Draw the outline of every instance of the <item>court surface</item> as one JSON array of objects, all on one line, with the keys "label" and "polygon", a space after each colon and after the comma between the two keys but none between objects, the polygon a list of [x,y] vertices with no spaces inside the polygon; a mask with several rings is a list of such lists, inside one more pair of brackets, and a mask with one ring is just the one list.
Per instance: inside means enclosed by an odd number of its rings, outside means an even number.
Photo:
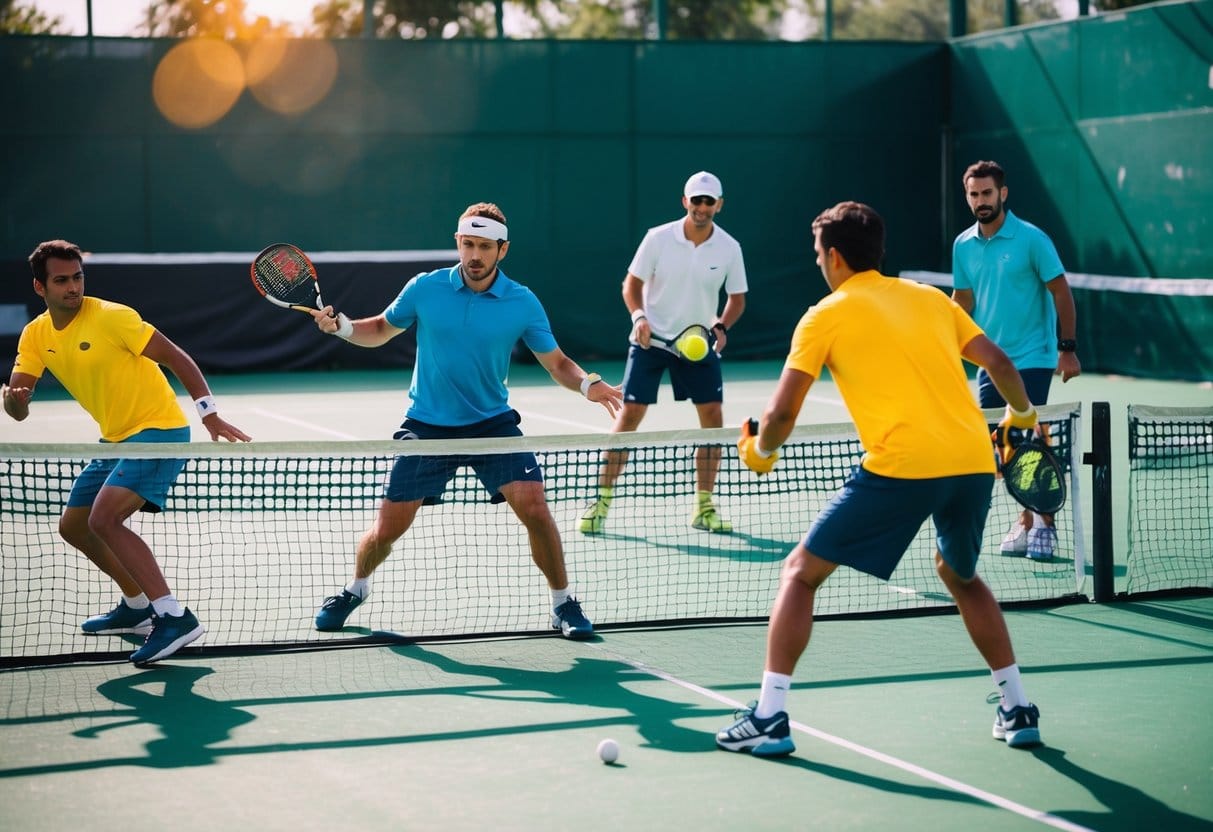
[{"label": "court surface", "polygon": [[[553,637],[469,640],[244,656],[191,654],[142,671],[120,662],[0,671],[0,801],[6,829],[41,830],[156,824],[169,828],[356,829],[801,829],[1213,829],[1213,598],[1190,598],[1010,611],[1008,617],[1029,694],[1040,706],[1046,748],[1017,752],[990,738],[992,683],[954,614],[818,623],[789,701],[797,752],[781,762],[716,751],[711,736],[757,693],[766,631],[760,624],[610,632],[586,644]],[[225,416],[261,440],[381,439],[391,434],[405,409],[407,372],[210,378]],[[522,366],[512,380],[526,433],[551,435],[604,431],[606,413]],[[1124,403],[1209,404],[1210,388],[1090,376],[1055,388],[1052,401],[1112,401],[1114,446],[1122,448]],[[28,422],[0,421],[0,442],[94,441],[95,425],[73,402],[49,396],[35,400]],[[762,411],[779,365],[741,365],[727,379],[726,425]],[[847,421],[835,389],[819,382],[801,421]],[[643,428],[693,427],[690,405],[670,403],[668,386]],[[616,739],[623,750],[617,765],[599,763],[594,748],[604,736]],[[593,366],[615,381],[621,368]]]}]

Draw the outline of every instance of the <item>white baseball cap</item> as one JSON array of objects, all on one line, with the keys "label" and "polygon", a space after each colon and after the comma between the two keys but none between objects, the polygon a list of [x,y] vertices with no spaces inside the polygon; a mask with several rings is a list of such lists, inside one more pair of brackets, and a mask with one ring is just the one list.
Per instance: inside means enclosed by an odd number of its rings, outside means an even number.
[{"label": "white baseball cap", "polygon": [[706,171],[701,171],[692,175],[687,181],[684,187],[684,196],[688,198],[704,195],[719,200],[723,194],[722,184],[716,176]]}]

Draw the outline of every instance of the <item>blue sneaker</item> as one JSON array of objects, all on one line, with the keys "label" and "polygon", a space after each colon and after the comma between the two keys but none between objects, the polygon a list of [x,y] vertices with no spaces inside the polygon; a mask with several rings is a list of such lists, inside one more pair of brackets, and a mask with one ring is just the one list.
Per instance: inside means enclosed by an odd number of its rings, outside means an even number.
[{"label": "blue sneaker", "polygon": [[992,735],[996,739],[1005,741],[1008,746],[1018,748],[1037,746],[1042,744],[1038,725],[1039,711],[1035,704],[1029,704],[1025,706],[1015,706],[1008,711],[999,706],[996,711]]},{"label": "blue sneaker", "polygon": [[584,614],[579,601],[571,596],[553,611],[551,621],[553,629],[558,629],[564,637],[575,640],[584,640],[594,636],[593,625]]},{"label": "blue sneaker", "polygon": [[326,598],[316,616],[315,621],[315,628],[319,631],[336,631],[342,629],[348,616],[363,602],[363,598],[347,590],[343,589],[340,594]]},{"label": "blue sneaker", "polygon": [[81,625],[81,629],[84,633],[97,635],[120,634],[138,634],[145,635],[152,630],[152,609],[150,605],[142,609],[134,609],[127,605],[124,599],[120,599],[118,605],[110,612],[88,618]]},{"label": "blue sneaker", "polygon": [[1056,528],[1047,525],[1039,524],[1028,531],[1025,556],[1034,560],[1051,560],[1054,556],[1058,538]]},{"label": "blue sneaker", "polygon": [[790,737],[790,721],[786,712],[781,711],[764,720],[753,715],[757,702],[750,702],[748,707],[735,713],[736,721],[717,733],[716,742],[719,748],[730,751],[749,751],[753,756],[762,757],[784,756],[793,752],[796,748]]},{"label": "blue sneaker", "polygon": [[153,662],[166,658],[203,635],[205,631],[196,618],[187,607],[181,616],[153,615],[153,626],[143,646],[130,655],[130,661],[139,666],[144,666]]}]

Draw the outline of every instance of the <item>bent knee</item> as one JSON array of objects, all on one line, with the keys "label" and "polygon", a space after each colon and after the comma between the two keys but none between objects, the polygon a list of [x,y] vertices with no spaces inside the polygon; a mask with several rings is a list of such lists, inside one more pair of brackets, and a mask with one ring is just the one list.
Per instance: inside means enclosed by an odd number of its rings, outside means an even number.
[{"label": "bent knee", "polygon": [[837,567],[837,564],[825,560],[813,554],[804,548],[803,544],[798,544],[785,559],[782,568],[782,580],[795,580],[803,584],[811,590],[816,590]]}]

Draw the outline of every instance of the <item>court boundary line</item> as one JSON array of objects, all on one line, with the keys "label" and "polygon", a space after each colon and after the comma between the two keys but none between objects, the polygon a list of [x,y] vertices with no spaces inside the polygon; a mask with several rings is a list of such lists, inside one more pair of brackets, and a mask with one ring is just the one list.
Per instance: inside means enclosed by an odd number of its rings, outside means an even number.
[{"label": "court boundary line", "polygon": [[[1097,832],[1097,830],[1077,824],[1042,810],[1038,810],[891,755],[818,729],[791,719],[788,724],[794,729],[815,738],[924,779],[972,798],[1031,820],[1068,832]],[[642,672],[696,694],[736,709],[745,707],[741,703],[715,691],[688,681],[648,664],[633,659],[596,643],[588,646]]]}]

